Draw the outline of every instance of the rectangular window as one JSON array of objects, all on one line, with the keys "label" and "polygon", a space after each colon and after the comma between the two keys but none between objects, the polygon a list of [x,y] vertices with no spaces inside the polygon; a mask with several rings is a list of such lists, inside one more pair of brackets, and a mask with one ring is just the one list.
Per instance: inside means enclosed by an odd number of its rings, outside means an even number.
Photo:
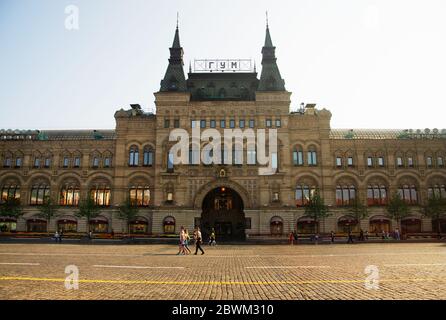
[{"label": "rectangular window", "polygon": [[254,119],[250,119],[249,122],[249,128],[254,128],[255,126],[255,120]]},{"label": "rectangular window", "polygon": [[64,157],[63,162],[63,167],[66,168],[69,166],[69,158],[68,157]]},{"label": "rectangular window", "polygon": [[347,165],[350,167],[354,166],[353,165],[353,157],[348,157],[347,160]]},{"label": "rectangular window", "polygon": [[272,126],[272,120],[270,119],[266,119],[266,127],[269,128]]},{"label": "rectangular window", "polygon": [[336,157],[336,166],[338,167],[342,167],[342,158],[340,157]]},{"label": "rectangular window", "polygon": [[45,166],[44,164],[45,168],[49,168],[51,164],[51,159],[50,158],[46,158],[45,161]]},{"label": "rectangular window", "polygon": [[255,165],[256,163],[256,151],[254,150],[248,150],[247,153],[247,164],[250,165]]},{"label": "rectangular window", "polygon": [[164,122],[164,128],[169,128],[170,126],[170,120],[169,119],[165,119]]},{"label": "rectangular window", "polygon": [[244,128],[245,126],[245,120],[241,119],[240,121],[239,119],[239,126],[240,128]]},{"label": "rectangular window", "polygon": [[402,157],[397,157],[397,167],[402,167],[403,166],[403,162]]},{"label": "rectangular window", "polygon": [[106,168],[110,167],[110,164],[111,162],[109,157],[106,157],[104,160],[104,167],[106,167]]},{"label": "rectangular window", "polygon": [[373,165],[373,158],[371,157],[367,157],[367,165],[368,167],[372,167]]},{"label": "rectangular window", "polygon": [[202,119],[201,121],[200,119],[200,128],[206,128],[206,120]]},{"label": "rectangular window", "polygon": [[180,120],[178,119],[174,119],[174,128],[179,128],[180,126]]},{"label": "rectangular window", "polygon": [[439,167],[443,167],[444,165],[443,158],[442,157],[438,157],[437,160],[437,164]]},{"label": "rectangular window", "polygon": [[74,166],[75,168],[79,168],[80,166],[80,157],[75,157],[74,162]]},{"label": "rectangular window", "polygon": [[94,157],[93,162],[93,168],[98,168],[99,164],[99,159],[98,157]]},{"label": "rectangular window", "polygon": [[196,121],[195,120],[191,120],[191,128],[196,128]]},{"label": "rectangular window", "polygon": [[234,119],[230,119],[230,128],[235,128],[235,120]]},{"label": "rectangular window", "polygon": [[210,128],[216,128],[216,120],[212,119],[211,121],[210,119]]},{"label": "rectangular window", "polygon": [[313,166],[315,166],[317,164],[316,153],[315,151],[308,151],[307,157],[308,165]]},{"label": "rectangular window", "polygon": [[168,171],[173,172],[174,166],[174,154],[169,152],[168,156],[167,167]]},{"label": "rectangular window", "polygon": [[384,165],[384,158],[382,157],[378,157],[378,165],[381,167],[385,166]]},{"label": "rectangular window", "polygon": [[432,157],[427,157],[426,159],[426,163],[427,167],[432,167],[433,161],[432,162]]},{"label": "rectangular window", "polygon": [[11,159],[10,158],[6,158],[4,161],[4,167],[10,167],[11,165]]},{"label": "rectangular window", "polygon": [[35,158],[34,163],[34,168],[39,168],[40,166],[40,158]]},{"label": "rectangular window", "polygon": [[300,151],[293,151],[293,163],[296,167],[297,166],[303,165],[303,155],[302,151],[298,150]]},{"label": "rectangular window", "polygon": [[20,158],[16,158],[15,166],[16,168],[20,168],[22,164],[22,158],[18,157]]},{"label": "rectangular window", "polygon": [[275,122],[275,126],[278,128],[282,127],[281,126],[281,119],[276,119]]},{"label": "rectangular window", "polygon": [[220,121],[220,128],[225,128],[225,120],[223,119],[221,120]]},{"label": "rectangular window", "polygon": [[408,165],[409,167],[413,167],[414,165],[413,158],[412,157],[408,157],[407,161],[408,159]]},{"label": "rectangular window", "polygon": [[274,153],[271,153],[271,165],[272,169],[277,169],[278,167],[278,155],[275,151]]}]

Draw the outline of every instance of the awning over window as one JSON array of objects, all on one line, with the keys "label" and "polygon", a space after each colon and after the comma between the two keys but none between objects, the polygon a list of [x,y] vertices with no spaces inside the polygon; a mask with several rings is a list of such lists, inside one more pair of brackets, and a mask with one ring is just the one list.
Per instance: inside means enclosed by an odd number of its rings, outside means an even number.
[{"label": "awning over window", "polygon": [[166,225],[173,225],[175,224],[175,220],[174,218],[169,216],[169,217],[164,218],[163,224]]},{"label": "awning over window", "polygon": [[315,221],[312,217],[304,216],[300,218],[299,218],[297,222],[300,223],[315,223]]},{"label": "awning over window", "polygon": [[98,216],[98,217],[93,218],[95,219],[90,219],[89,223],[90,222],[91,223],[108,224],[108,220],[107,218],[102,216]]},{"label": "awning over window", "polygon": [[355,218],[351,216],[343,216],[339,218],[338,221],[339,224],[357,224],[358,222],[359,221]]},{"label": "awning over window", "polygon": [[147,225],[148,223],[147,219],[143,217],[137,217],[129,222],[131,223],[129,224],[142,224]]},{"label": "awning over window", "polygon": [[379,222],[390,221],[390,219],[388,217],[384,216],[374,216],[370,218],[370,222]]},{"label": "awning over window", "polygon": [[273,217],[272,217],[270,221],[271,224],[281,224],[283,223],[283,219],[281,217],[277,216]]}]

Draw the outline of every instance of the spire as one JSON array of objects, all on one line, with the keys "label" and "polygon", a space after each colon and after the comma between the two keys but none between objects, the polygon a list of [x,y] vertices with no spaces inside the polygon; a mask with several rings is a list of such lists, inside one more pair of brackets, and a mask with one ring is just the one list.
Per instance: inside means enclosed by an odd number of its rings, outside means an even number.
[{"label": "spire", "polygon": [[173,43],[170,49],[170,55],[169,62],[164,78],[161,83],[160,91],[186,91],[186,82],[183,67],[184,64],[183,59],[183,49],[180,44],[178,22],[178,13],[177,15],[177,23]]},{"label": "spire", "polygon": [[266,12],[266,30],[265,43],[262,49],[262,68],[258,91],[285,91],[284,81],[281,77],[279,69],[276,62],[275,47],[273,46],[270,34],[268,22],[268,16]]}]

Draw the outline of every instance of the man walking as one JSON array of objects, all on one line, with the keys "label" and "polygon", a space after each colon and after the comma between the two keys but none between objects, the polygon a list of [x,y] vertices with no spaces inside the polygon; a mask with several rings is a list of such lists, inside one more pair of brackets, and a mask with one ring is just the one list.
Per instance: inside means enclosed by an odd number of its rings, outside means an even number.
[{"label": "man walking", "polygon": [[204,251],[201,246],[202,241],[202,237],[201,232],[199,227],[197,227],[194,233],[195,242],[196,248],[195,255],[197,255],[198,251],[199,250],[200,250],[202,255],[204,254]]}]

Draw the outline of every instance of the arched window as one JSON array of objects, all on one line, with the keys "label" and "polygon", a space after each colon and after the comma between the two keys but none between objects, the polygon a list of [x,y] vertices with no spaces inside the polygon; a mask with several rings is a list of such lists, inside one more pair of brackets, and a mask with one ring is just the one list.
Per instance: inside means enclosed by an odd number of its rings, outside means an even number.
[{"label": "arched window", "polygon": [[293,165],[296,166],[301,166],[304,164],[303,153],[302,147],[298,146],[296,146],[293,150]]},{"label": "arched window", "polygon": [[166,233],[170,234],[175,233],[175,218],[171,216],[167,216],[169,217],[165,217],[163,221],[163,227],[164,233]]},{"label": "arched window", "polygon": [[129,166],[138,166],[139,162],[139,150],[137,146],[131,146],[129,152]]},{"label": "arched window", "polygon": [[106,183],[95,184],[91,189],[90,187],[90,195],[97,206],[109,206],[110,204],[111,193],[110,188]]},{"label": "arched window", "polygon": [[428,198],[431,199],[435,197],[436,198],[446,199],[446,185],[444,184],[436,184],[428,187]]},{"label": "arched window", "polygon": [[23,159],[23,155],[21,153],[17,153],[15,157],[15,168],[20,168],[22,167]]},{"label": "arched window", "polygon": [[70,218],[72,217],[68,218],[62,219],[57,220],[57,230],[61,230],[65,233],[70,232],[77,232],[77,220],[74,218]]},{"label": "arched window", "polygon": [[308,149],[307,154],[307,164],[310,166],[316,166],[317,164],[317,154],[316,149],[314,146],[310,146]]},{"label": "arched window", "polygon": [[412,184],[411,185],[406,184],[402,185],[398,188],[398,193],[401,198],[402,199],[408,204],[416,204],[418,203],[417,190],[416,186]]},{"label": "arched window", "polygon": [[59,204],[62,206],[77,206],[79,203],[80,194],[80,190],[79,186],[75,183],[67,183],[61,188],[60,195],[60,199]]},{"label": "arched window", "polygon": [[34,184],[31,189],[30,205],[40,205],[44,204],[44,201],[50,197],[50,186],[46,183],[40,183],[38,184]]},{"label": "arched window", "polygon": [[282,218],[278,216],[275,216],[271,218],[270,223],[270,230],[272,235],[276,235],[278,236],[283,234],[283,220]]},{"label": "arched window", "polygon": [[47,221],[43,219],[35,218],[31,218],[27,220],[27,231],[30,232],[42,233],[47,231]]},{"label": "arched window", "polygon": [[143,206],[148,206],[150,203],[150,190],[149,186],[132,186],[129,190],[129,195],[130,201],[132,205]]},{"label": "arched window", "polygon": [[374,184],[372,185],[368,185],[367,190],[367,203],[369,206],[374,205],[386,205],[387,203],[387,190],[385,186],[383,185]]},{"label": "arched window", "polygon": [[12,182],[11,183],[7,183],[1,186],[0,189],[0,203],[2,203],[10,199],[20,200],[20,185],[16,183]]},{"label": "arched window", "polygon": [[295,192],[295,196],[296,206],[305,206],[309,204],[311,197],[313,197],[316,192],[316,187],[314,186],[310,186],[306,184],[302,184],[304,185],[298,185],[296,188]]},{"label": "arched window", "polygon": [[143,165],[146,166],[152,166],[154,161],[154,153],[151,147],[147,146],[144,148],[143,161]]},{"label": "arched window", "polygon": [[173,153],[169,151],[167,157],[167,172],[174,172],[174,155]]},{"label": "arched window", "polygon": [[3,156],[3,167],[6,168],[10,168],[12,165],[12,155],[8,153]]},{"label": "arched window", "polygon": [[351,231],[352,232],[358,232],[359,230],[359,223],[357,219],[352,216],[347,215],[339,218],[337,224],[339,233],[340,232],[347,233]]},{"label": "arched window", "polygon": [[354,201],[356,197],[356,187],[353,185],[337,185],[336,190],[336,205],[339,206],[344,206],[353,205]]}]

